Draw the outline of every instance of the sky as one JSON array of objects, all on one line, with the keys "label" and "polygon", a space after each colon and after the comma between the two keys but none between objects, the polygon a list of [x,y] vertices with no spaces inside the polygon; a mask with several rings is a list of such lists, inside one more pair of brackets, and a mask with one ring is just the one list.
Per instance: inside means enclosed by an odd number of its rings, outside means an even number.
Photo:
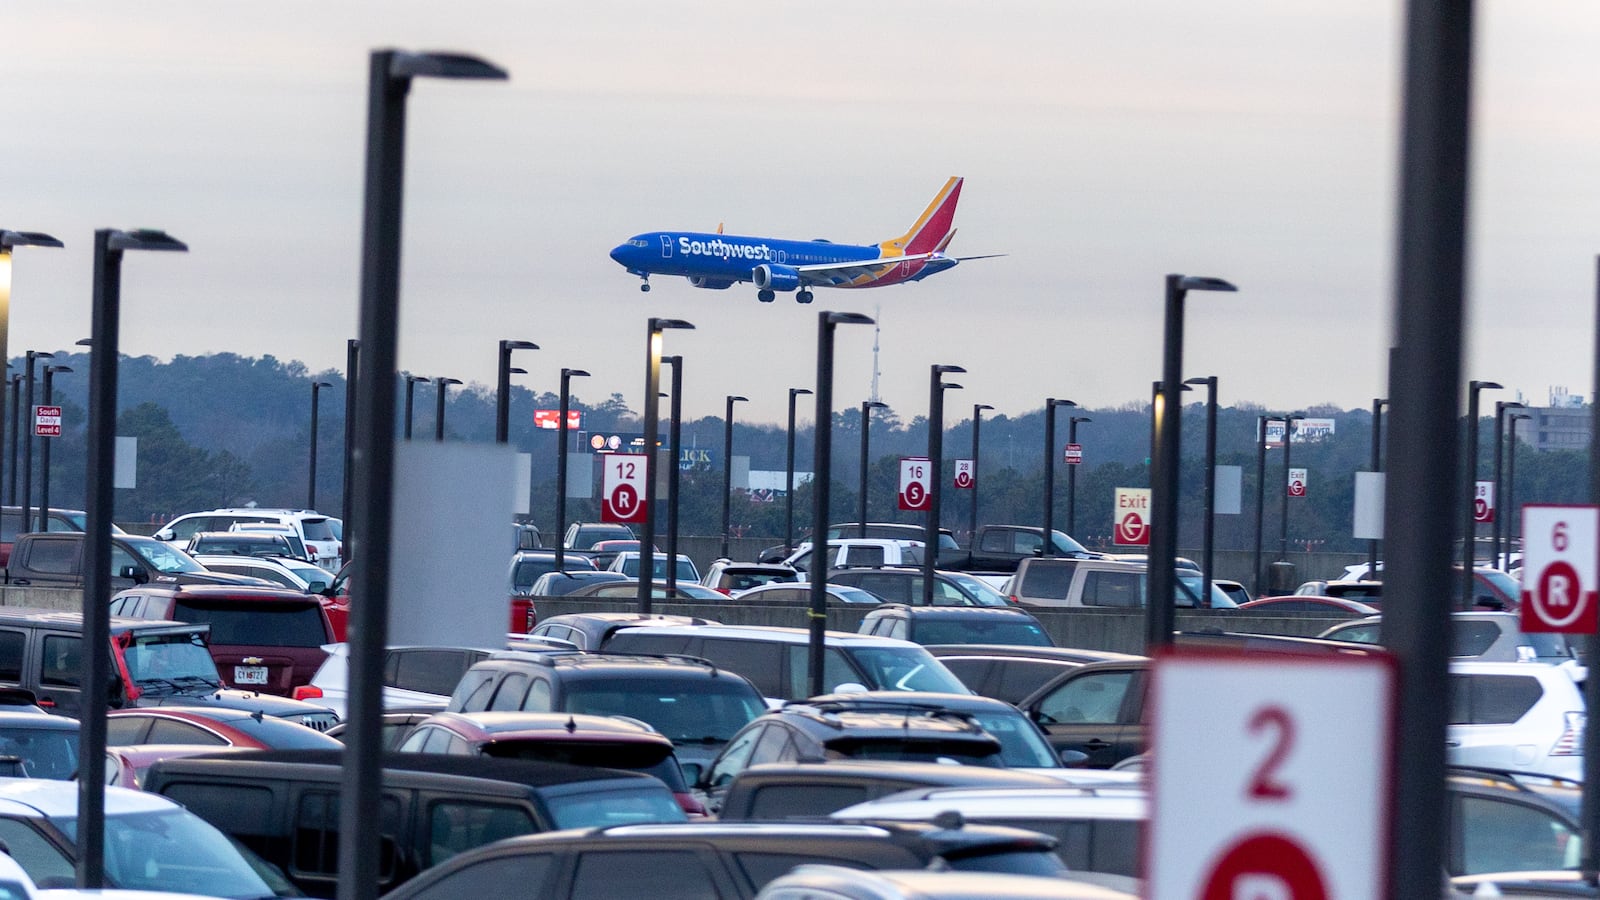
[{"label": "sky", "polygon": [[[51,232],[66,249],[18,251],[13,280],[9,353],[66,348],[89,333],[94,229],[160,227],[190,245],[189,254],[130,254],[123,268],[122,351],[161,358],[229,351],[340,370],[357,327],[368,54],[377,47],[474,53],[508,70],[507,83],[417,80],[409,97],[400,324],[402,369],[493,386],[498,339],[534,340],[543,349],[516,354],[517,385],[554,392],[562,366],[591,371],[573,390],[588,403],[619,393],[637,410],[643,394],[646,319],[675,316],[698,327],[668,334],[665,352],[683,355],[686,416],[721,416],[726,394],[746,395],[739,419],[782,423],[790,388],[813,385],[817,311],[852,310],[877,317],[881,327],[840,326],[836,349],[835,404],[846,409],[869,396],[878,344],[879,395],[906,419],[926,413],[930,364],[963,365],[946,422],[983,402],[1012,417],[1037,410],[1053,395],[1096,409],[1144,401],[1161,368],[1162,285],[1167,272],[1226,277],[1240,292],[1190,295],[1186,320],[1185,373],[1218,376],[1224,405],[1364,408],[1383,393],[1392,313],[1403,3],[1370,0],[1071,2],[889,0],[868,4],[500,0],[235,3],[88,1],[9,5],[0,32],[0,228]],[[1469,238],[1467,378],[1497,381],[1537,406],[1556,388],[1589,394],[1600,201],[1600,8],[1587,0],[1478,3]],[[965,176],[953,254],[1001,253],[914,284],[862,291],[818,290],[815,304],[757,303],[752,285],[712,292],[659,276],[648,294],[606,254],[635,232],[676,229],[870,243],[903,233],[950,175]]]}]

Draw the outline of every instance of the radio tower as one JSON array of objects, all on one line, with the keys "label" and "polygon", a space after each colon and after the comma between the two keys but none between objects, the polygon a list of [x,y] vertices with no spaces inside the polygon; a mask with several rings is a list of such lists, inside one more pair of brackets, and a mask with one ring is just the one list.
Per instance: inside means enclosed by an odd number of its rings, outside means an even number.
[{"label": "radio tower", "polygon": [[879,337],[881,326],[881,305],[875,306],[874,321],[873,369],[870,396],[871,402],[879,402]]}]

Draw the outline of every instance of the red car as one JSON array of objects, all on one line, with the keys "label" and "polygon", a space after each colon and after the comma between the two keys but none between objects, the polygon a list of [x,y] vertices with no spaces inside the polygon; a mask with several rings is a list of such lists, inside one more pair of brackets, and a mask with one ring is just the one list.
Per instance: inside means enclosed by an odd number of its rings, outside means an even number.
[{"label": "red car", "polygon": [[213,748],[235,747],[245,749],[338,749],[344,747],[341,742],[312,728],[285,719],[248,710],[223,708],[154,707],[107,711],[107,746],[118,747],[152,744],[202,745]]},{"label": "red car", "polygon": [[1356,600],[1330,596],[1308,595],[1284,595],[1260,598],[1240,604],[1238,608],[1243,611],[1282,613],[1296,613],[1300,612],[1334,614],[1344,614],[1364,616],[1378,614],[1378,608]]},{"label": "red car", "polygon": [[488,711],[472,713],[438,712],[417,725],[400,746],[398,751],[527,759],[637,771],[653,775],[667,785],[687,815],[704,816],[708,811],[693,795],[676,758],[672,741],[639,720],[623,717],[563,713],[495,712]]}]

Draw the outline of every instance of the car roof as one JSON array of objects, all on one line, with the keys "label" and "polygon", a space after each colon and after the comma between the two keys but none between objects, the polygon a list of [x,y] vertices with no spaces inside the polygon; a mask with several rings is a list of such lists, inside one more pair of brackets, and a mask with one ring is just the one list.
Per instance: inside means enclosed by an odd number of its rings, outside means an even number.
[{"label": "car roof", "polygon": [[936,644],[924,646],[934,657],[992,657],[1025,658],[1083,664],[1098,662],[1115,662],[1146,658],[1139,655],[1116,652],[1073,648],[1013,645],[967,644]]},{"label": "car roof", "polygon": [[[808,630],[801,628],[768,626],[709,625],[680,625],[652,628],[651,633],[691,634],[706,637],[733,638],[784,643],[809,643],[810,635]],[[921,646],[908,641],[829,630],[824,632],[826,643],[839,645],[913,647]]]},{"label": "car roof", "polygon": [[[4,802],[10,812],[36,817],[40,815],[51,818],[77,818],[79,786],[77,782],[34,778],[0,778],[0,802]],[[172,810],[181,808],[178,804],[162,796],[141,791],[107,786],[105,790],[105,810],[108,815]]]},{"label": "car roof", "polygon": [[976,712],[991,710],[1020,714],[1018,708],[1004,701],[975,694],[957,694],[933,692],[866,691],[860,692],[829,694],[787,702],[783,708],[794,706],[863,708],[941,710],[960,712]]},{"label": "car roof", "polygon": [[1086,817],[1143,821],[1149,814],[1147,790],[1135,783],[1098,786],[1059,785],[1051,787],[918,787],[887,795],[843,808],[831,814],[835,818],[929,818],[947,810],[954,810],[965,816],[980,818],[1008,817],[1038,819],[1074,819]]},{"label": "car roof", "polygon": [[913,605],[902,603],[884,603],[872,610],[867,611],[869,615],[880,611],[897,610],[903,611],[909,615],[921,618],[991,618],[995,617],[1010,618],[1022,617],[1032,621],[1038,621],[1029,611],[1011,607],[955,606],[936,605],[932,606]]},{"label": "car roof", "polygon": [[208,601],[225,600],[254,601],[291,601],[310,604],[320,604],[319,597],[284,587],[261,585],[222,585],[202,584],[198,585],[165,584],[161,585],[144,585],[118,592],[117,597],[126,594],[156,594],[169,595],[176,599]]},{"label": "car roof", "polygon": [[600,674],[645,668],[651,670],[656,677],[700,677],[705,674],[714,677],[734,673],[721,670],[709,661],[692,656],[677,654],[654,655],[599,651],[592,652],[558,649],[553,650],[520,648],[494,652],[486,659],[475,664],[473,668],[488,667],[488,663],[508,663],[529,664],[574,672],[592,672]]},{"label": "car roof", "polygon": [[783,783],[803,780],[830,781],[879,780],[929,785],[1022,786],[1039,785],[1059,788],[1063,783],[1058,778],[1025,769],[882,760],[842,759],[823,762],[762,763],[747,767],[736,776],[735,782],[767,781]]},{"label": "car roof", "polygon": [[[66,630],[83,630],[82,613],[57,609],[10,606],[0,606],[0,621],[21,622],[42,627],[54,627]],[[134,630],[180,630],[209,631],[209,625],[184,623],[171,620],[145,619],[123,616],[112,616],[110,622],[113,633]]]},{"label": "car roof", "polygon": [[481,731],[494,738],[563,734],[578,738],[600,736],[655,742],[670,742],[648,725],[638,720],[609,716],[563,713],[548,713],[513,711],[485,711],[481,712],[438,712],[423,722],[446,726],[464,724]]},{"label": "car roof", "polygon": [[[382,768],[392,770],[493,780],[534,787],[592,781],[627,779],[655,781],[651,776],[635,772],[530,760],[420,753],[387,752],[382,755]],[[340,749],[314,750],[265,750],[243,753],[195,756],[172,762],[188,771],[207,769],[225,773],[237,767],[238,771],[259,771],[265,774],[282,774],[281,766],[309,766],[340,769],[344,766],[345,751]]]},{"label": "car roof", "polygon": [[827,736],[852,739],[879,738],[909,741],[936,740],[943,744],[967,742],[995,753],[1001,749],[999,740],[959,713],[947,716],[937,714],[909,715],[904,708],[879,710],[873,709],[833,708],[803,704],[790,704],[768,711],[754,721],[771,721],[775,718],[806,721],[815,731],[824,731]]},{"label": "car roof", "polygon": [[1132,900],[1134,894],[1076,879],[1088,873],[1078,873],[1060,879],[1007,873],[925,869],[881,869],[865,871],[841,865],[807,863],[798,866],[769,884],[772,889],[785,889],[787,896],[821,896],[870,900],[885,898],[916,898],[920,900]]},{"label": "car roof", "polygon": [[38,728],[48,730],[77,731],[80,727],[79,719],[42,712],[17,711],[0,709],[0,732],[14,728]]}]

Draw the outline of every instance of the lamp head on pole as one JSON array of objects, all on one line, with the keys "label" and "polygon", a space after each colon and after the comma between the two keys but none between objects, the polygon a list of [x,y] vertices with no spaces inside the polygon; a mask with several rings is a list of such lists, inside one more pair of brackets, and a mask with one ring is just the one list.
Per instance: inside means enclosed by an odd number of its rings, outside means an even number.
[{"label": "lamp head on pole", "polygon": [[1234,292],[1238,290],[1236,286],[1229,282],[1220,278],[1197,276],[1178,276],[1177,288],[1182,291],[1211,291]]},{"label": "lamp head on pole", "polygon": [[1047,409],[1052,410],[1059,407],[1077,407],[1078,405],[1073,401],[1065,399],[1051,398],[1047,398]]},{"label": "lamp head on pole", "polygon": [[1093,421],[1091,417],[1083,416],[1072,416],[1069,421],[1072,423],[1084,423]]},{"label": "lamp head on pole", "polygon": [[881,409],[888,408],[889,404],[882,402],[873,400],[863,401],[863,408],[868,410],[875,409]]},{"label": "lamp head on pole", "polygon": [[950,373],[966,373],[965,368],[957,365],[946,365],[936,364],[931,367],[934,374],[939,375]]},{"label": "lamp head on pole", "polygon": [[835,312],[831,311],[824,313],[826,323],[830,325],[845,324],[876,324],[874,319],[862,314],[850,312]]},{"label": "lamp head on pole", "polygon": [[987,404],[974,404],[974,418],[983,410],[993,410],[994,406]]},{"label": "lamp head on pole", "polygon": [[50,365],[45,367],[44,371],[46,375],[51,375],[61,373],[70,373],[74,371],[72,367],[64,365]]},{"label": "lamp head on pole", "polygon": [[36,246],[60,248],[64,246],[62,242],[50,235],[40,232],[23,232],[0,229],[0,250],[8,250],[13,247],[20,246]]},{"label": "lamp head on pole", "polygon": [[138,229],[133,231],[111,230],[108,236],[107,248],[114,251],[135,250],[166,251],[186,252],[189,248],[184,244],[163,231],[154,229]]},{"label": "lamp head on pole", "polygon": [[444,377],[439,377],[434,379],[435,383],[442,389],[447,385],[459,385],[463,383],[460,379]]},{"label": "lamp head on pole", "polygon": [[532,342],[519,340],[509,340],[501,339],[499,344],[502,351],[509,351],[523,349],[530,349],[535,350],[540,349],[538,345]]},{"label": "lamp head on pole", "polygon": [[528,374],[528,370],[520,367],[511,367],[507,369],[507,374]]},{"label": "lamp head on pole", "polygon": [[788,388],[791,403],[795,397],[802,395],[813,395],[813,390],[802,388]]},{"label": "lamp head on pole", "polygon": [[464,54],[448,53],[393,51],[389,74],[393,78],[429,77],[455,79],[507,80],[509,76],[506,71],[475,56]]},{"label": "lamp head on pole", "polygon": [[590,373],[585,370],[577,369],[563,368],[561,371],[561,378],[584,377],[589,377]]}]

